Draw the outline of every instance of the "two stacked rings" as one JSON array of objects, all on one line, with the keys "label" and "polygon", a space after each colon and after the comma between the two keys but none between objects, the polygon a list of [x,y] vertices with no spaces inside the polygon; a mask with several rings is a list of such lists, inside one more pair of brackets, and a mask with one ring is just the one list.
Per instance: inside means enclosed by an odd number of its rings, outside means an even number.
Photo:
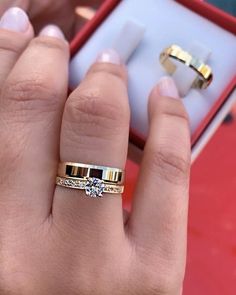
[{"label": "two stacked rings", "polygon": [[55,181],[57,185],[65,187],[74,189],[85,190],[86,195],[90,197],[97,198],[103,197],[103,193],[118,194],[122,194],[124,190],[124,180],[125,174],[123,170],[116,168],[101,166],[91,165],[79,163],[66,162],[62,162],[59,164],[58,175]]}]

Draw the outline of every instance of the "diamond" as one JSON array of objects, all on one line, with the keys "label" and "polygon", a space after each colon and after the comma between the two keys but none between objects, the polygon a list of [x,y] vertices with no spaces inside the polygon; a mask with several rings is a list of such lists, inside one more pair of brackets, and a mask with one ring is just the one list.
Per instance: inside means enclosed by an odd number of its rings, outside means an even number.
[{"label": "diamond", "polygon": [[85,185],[85,189],[86,195],[91,197],[96,198],[100,197],[101,198],[105,189],[105,185],[103,181],[97,178],[88,178],[86,183]]},{"label": "diamond", "polygon": [[64,183],[63,179],[58,178],[57,180],[57,184],[60,185],[64,185]]}]

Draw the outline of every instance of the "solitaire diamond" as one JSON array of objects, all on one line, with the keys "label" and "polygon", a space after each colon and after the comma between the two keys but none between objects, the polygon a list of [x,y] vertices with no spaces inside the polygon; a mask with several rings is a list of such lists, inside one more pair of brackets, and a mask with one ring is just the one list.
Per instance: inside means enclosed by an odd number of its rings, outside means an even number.
[{"label": "solitaire diamond", "polygon": [[88,178],[86,183],[85,185],[85,189],[86,195],[95,198],[101,198],[105,189],[105,185],[103,181],[97,178]]}]

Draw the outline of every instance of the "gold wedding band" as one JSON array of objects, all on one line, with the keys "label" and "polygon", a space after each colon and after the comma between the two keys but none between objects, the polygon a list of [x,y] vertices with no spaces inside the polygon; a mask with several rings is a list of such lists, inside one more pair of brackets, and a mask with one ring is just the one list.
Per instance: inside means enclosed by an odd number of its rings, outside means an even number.
[{"label": "gold wedding band", "polygon": [[58,175],[58,176],[63,177],[83,178],[94,177],[98,178],[106,182],[110,182],[114,184],[123,184],[124,180],[124,171],[120,169],[102,166],[84,164],[80,163],[66,162],[62,162],[59,164]]},{"label": "gold wedding band", "polygon": [[58,175],[56,181],[57,185],[69,188],[85,190],[87,196],[94,197],[94,198],[103,196],[103,193],[122,194],[124,190],[124,183],[125,171],[120,169],[102,166],[84,164],[80,163],[66,162],[60,162],[58,169]]},{"label": "gold wedding band", "polygon": [[175,64],[171,59],[173,59],[183,63],[187,66],[194,70],[196,73],[197,71],[198,76],[194,82],[193,87],[202,89],[206,89],[211,83],[213,79],[212,69],[207,65],[197,58],[192,56],[191,54],[185,51],[180,47],[176,45],[172,45],[164,50],[160,55],[160,62],[169,74],[173,74],[176,70],[177,66]]}]

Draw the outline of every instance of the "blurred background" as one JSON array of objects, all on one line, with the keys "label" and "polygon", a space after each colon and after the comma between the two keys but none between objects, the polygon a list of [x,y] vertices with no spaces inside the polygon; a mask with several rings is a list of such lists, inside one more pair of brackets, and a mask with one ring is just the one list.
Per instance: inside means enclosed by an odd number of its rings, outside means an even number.
[{"label": "blurred background", "polygon": [[223,10],[224,10],[229,13],[235,16],[236,16],[236,0],[209,0],[206,2],[208,2],[215,5]]},{"label": "blurred background", "polygon": [[[81,18],[81,26],[87,20],[91,18],[96,10],[100,5],[103,1],[104,0],[94,0],[90,1],[86,1],[92,4],[89,6],[84,5],[82,6],[78,6],[76,10],[77,15]],[[205,1],[208,2],[229,13],[235,16],[236,16],[236,0],[209,0]],[[203,0],[198,0],[201,1]]]}]

